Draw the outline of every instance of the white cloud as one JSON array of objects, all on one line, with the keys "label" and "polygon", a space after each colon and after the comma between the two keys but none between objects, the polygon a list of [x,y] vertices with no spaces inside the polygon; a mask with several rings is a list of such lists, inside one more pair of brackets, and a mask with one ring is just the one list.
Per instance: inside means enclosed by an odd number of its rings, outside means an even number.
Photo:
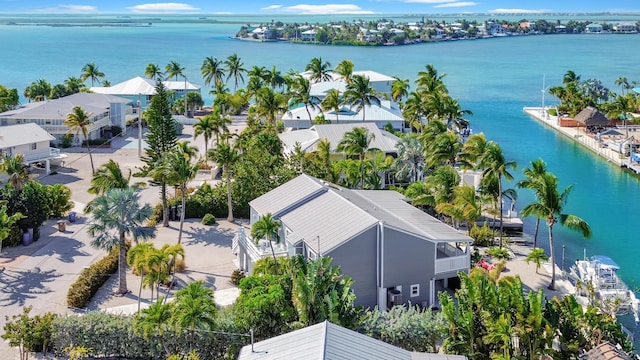
[{"label": "white cloud", "polygon": [[489,10],[488,13],[503,14],[536,14],[550,12],[550,10],[538,9],[540,10],[530,9],[496,9],[492,10]]},{"label": "white cloud", "polygon": [[433,6],[435,8],[439,8],[458,7],[464,7],[475,6],[479,4],[475,2],[448,2],[450,3],[445,3]]},{"label": "white cloud", "polygon": [[268,6],[260,9],[266,11],[279,9],[282,8],[282,5],[272,5]]},{"label": "white cloud", "polygon": [[127,8],[133,12],[140,13],[168,13],[182,11],[196,11],[200,9],[195,7],[191,5],[183,3],[151,3],[149,4],[142,4],[130,7]]},{"label": "white cloud", "polygon": [[299,4],[299,5],[284,7],[282,9],[287,12],[309,15],[326,14],[373,14],[373,11],[365,10],[356,5],[352,4],[329,4],[321,5]]}]

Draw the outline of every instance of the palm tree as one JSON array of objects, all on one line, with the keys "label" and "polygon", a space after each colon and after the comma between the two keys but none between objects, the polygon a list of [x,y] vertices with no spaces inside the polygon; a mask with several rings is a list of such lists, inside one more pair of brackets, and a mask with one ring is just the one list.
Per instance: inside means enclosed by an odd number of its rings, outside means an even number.
[{"label": "palm tree", "polygon": [[205,58],[201,67],[201,73],[204,79],[205,85],[214,84],[222,83],[225,75],[224,62],[214,57],[210,56]]},{"label": "palm tree", "polygon": [[[521,188],[533,189],[535,182],[543,175],[547,172],[546,164],[542,159],[538,159],[531,162],[531,167],[524,169],[524,174],[526,179],[519,181],[516,185]],[[539,216],[536,221],[534,236],[533,248],[535,249],[537,245],[537,239],[539,227],[540,220]]]},{"label": "palm tree", "polygon": [[352,130],[344,134],[342,139],[337,146],[337,151],[343,152],[348,156],[357,156],[360,163],[360,187],[364,188],[364,160],[367,153],[379,149],[370,148],[370,144],[374,139],[376,135],[369,133],[368,129],[361,127],[357,127]]},{"label": "palm tree", "polygon": [[363,116],[362,121],[365,122],[365,106],[371,106],[372,103],[380,105],[380,99],[375,94],[375,90],[370,84],[369,78],[361,75],[354,75],[350,83],[347,84],[345,93],[344,94],[344,101],[352,106],[356,104],[356,110],[358,111],[362,110]]},{"label": "palm tree", "polygon": [[411,183],[422,179],[422,175],[424,167],[424,157],[422,144],[419,142],[415,133],[407,133],[400,137],[399,141],[396,143],[397,157],[395,164],[396,178],[399,179],[407,179]]},{"label": "palm tree", "polygon": [[394,80],[391,85],[391,99],[399,103],[408,96],[410,87],[408,79],[401,79],[394,75]]},{"label": "palm tree", "polygon": [[17,154],[14,156],[5,153],[0,164],[0,172],[5,173],[9,176],[8,182],[12,187],[18,191],[20,191],[26,182],[30,180],[24,161],[24,156],[21,154]]},{"label": "palm tree", "polygon": [[174,303],[174,309],[171,321],[178,329],[188,329],[190,333],[189,348],[190,352],[194,344],[195,334],[197,329],[208,331],[214,328],[217,309],[214,299],[213,290],[205,287],[202,281],[196,281],[190,283],[184,288],[176,292]]},{"label": "palm tree", "polygon": [[294,104],[304,104],[307,113],[309,117],[310,125],[313,121],[309,108],[313,109],[317,108],[320,101],[318,97],[311,95],[311,86],[309,80],[300,75],[295,78],[291,87],[290,94],[290,102]]},{"label": "palm tree", "polygon": [[[205,154],[208,154],[208,149],[209,141],[213,135],[215,127],[213,116],[210,114],[201,118],[193,125],[194,133],[194,140],[198,138],[201,135],[203,135],[205,143]],[[216,108],[218,111],[219,113],[219,108]]]},{"label": "palm tree", "polygon": [[621,86],[621,95],[623,95],[624,97],[625,91],[625,90],[631,88],[627,78],[625,77],[619,77],[615,82],[616,85]]},{"label": "palm tree", "polygon": [[499,203],[500,229],[500,247],[502,247],[503,231],[503,204],[502,199],[503,193],[502,180],[503,178],[510,181],[514,178],[509,171],[509,169],[514,169],[518,166],[515,161],[506,161],[499,145],[492,141],[488,143],[484,153],[479,161],[481,169],[482,169],[483,181],[496,181],[498,189],[497,194],[495,194],[495,201]]},{"label": "palm tree", "polygon": [[561,192],[558,189],[558,180],[556,176],[547,172],[537,178],[530,184],[529,188],[533,190],[536,198],[534,202],[524,207],[520,213],[524,216],[528,216],[533,215],[541,218],[545,218],[549,230],[550,258],[552,266],[552,279],[548,289],[555,290],[555,264],[553,234],[553,226],[558,222],[562,225],[572,230],[579,231],[585,238],[589,238],[592,233],[591,229],[588,223],[575,215],[563,213],[563,208],[567,201],[572,186],[570,185]]},{"label": "palm tree", "polygon": [[[187,187],[188,183],[194,179],[200,166],[200,162],[191,163],[191,158],[188,153],[183,150],[178,146],[176,150],[168,154],[164,162],[161,166],[164,167],[167,172],[167,180],[169,184],[177,185],[181,193],[181,206],[180,223],[178,240],[178,244],[181,243],[186,207]],[[184,142],[188,145],[190,143]]]},{"label": "palm tree", "polygon": [[191,160],[195,158],[198,153],[199,150],[197,146],[193,145],[191,145],[191,142],[187,140],[183,140],[176,143],[176,147],[175,150],[181,154],[186,159],[190,161]]},{"label": "palm tree", "polygon": [[254,240],[256,244],[263,238],[267,240],[271,249],[272,255],[275,263],[276,271],[277,273],[277,261],[274,250],[273,246],[272,241],[279,245],[281,238],[280,240],[279,230],[281,229],[282,225],[280,221],[272,217],[271,213],[267,213],[267,214],[260,217],[252,226],[251,231],[251,235]]},{"label": "palm tree", "polygon": [[453,166],[455,165],[457,157],[462,146],[459,140],[459,136],[453,132],[447,131],[437,135],[434,140],[434,141],[424,148],[425,158],[429,168],[434,168],[441,164],[445,164]]},{"label": "palm tree", "polygon": [[527,255],[525,260],[527,264],[531,261],[533,261],[536,265],[536,274],[538,274],[538,271],[542,263],[543,262],[548,261],[549,258],[548,258],[544,252],[544,249],[534,247],[531,252]]},{"label": "palm tree", "polygon": [[581,77],[581,76],[576,74],[573,70],[569,70],[564,74],[562,82],[564,84],[576,83],[580,81]]},{"label": "palm tree", "polygon": [[256,114],[260,117],[266,120],[267,125],[272,128],[275,132],[277,128],[277,119],[278,115],[288,111],[285,95],[275,92],[270,87],[266,87],[259,90],[256,97]]},{"label": "palm tree", "polygon": [[127,293],[126,274],[126,236],[131,235],[135,241],[149,239],[155,236],[155,228],[141,225],[153,215],[153,210],[149,204],[139,207],[139,196],[132,187],[124,189],[112,189],[95,199],[91,210],[93,217],[88,229],[89,234],[93,237],[92,246],[110,251],[115,247],[119,246],[118,273],[119,285],[117,293],[122,294]]},{"label": "palm tree", "polygon": [[165,69],[165,73],[168,79],[174,77],[177,82],[179,76],[184,76],[184,74],[185,68],[180,65],[177,61],[173,60],[166,65]]},{"label": "palm tree", "polygon": [[51,85],[44,79],[40,79],[33,82],[24,90],[24,95],[27,99],[35,101],[41,101],[45,100],[50,97],[52,89]]},{"label": "palm tree", "polygon": [[146,186],[144,182],[137,182],[133,184],[130,184],[132,173],[129,168],[127,176],[124,175],[119,164],[112,159],[111,158],[108,162],[100,166],[92,177],[91,185],[87,191],[91,194],[101,195],[107,192],[108,190],[116,188],[122,189],[132,187],[135,189]]},{"label": "palm tree", "polygon": [[243,75],[246,71],[246,69],[242,67],[244,66],[237,54],[234,53],[227,58],[224,63],[226,66],[228,72],[227,77],[228,81],[232,76],[234,79],[234,92],[237,91],[238,85],[238,79],[244,82],[244,77]]},{"label": "palm tree", "polygon": [[160,67],[161,66],[159,66],[155,64],[151,63],[146,66],[145,70],[144,75],[153,80],[160,81],[162,80],[164,74],[163,73]]},{"label": "palm tree", "polygon": [[342,99],[339,90],[335,89],[330,89],[327,93],[325,97],[321,102],[320,105],[323,111],[328,111],[333,110],[336,116],[336,125],[339,121],[340,108],[342,104]]},{"label": "palm tree", "polygon": [[92,112],[87,113],[79,106],[74,106],[72,113],[67,114],[64,124],[70,128],[66,135],[76,132],[75,133],[76,136],[81,132],[86,143],[88,152],[90,157],[91,166],[92,174],[95,174],[95,170],[90,146],[89,141],[89,133],[88,128],[91,123],[90,119],[93,114]]},{"label": "palm tree", "polygon": [[264,79],[267,84],[273,89],[278,88],[282,88],[285,82],[285,80],[281,73],[281,72],[276,69],[276,66],[273,66],[271,70],[267,70],[264,76]]},{"label": "palm tree", "polygon": [[25,217],[19,212],[13,214],[9,216],[7,207],[5,203],[0,203],[0,255],[2,252],[2,242],[10,235],[14,225],[17,221]]},{"label": "palm tree", "polygon": [[488,143],[484,134],[481,133],[471,135],[463,145],[461,154],[459,155],[459,159],[461,164],[461,168],[466,169],[473,169],[478,168],[479,161],[485,153]]},{"label": "palm tree", "polygon": [[331,66],[329,62],[322,62],[322,57],[318,57],[311,59],[310,63],[306,65],[305,70],[306,72],[310,72],[310,76],[309,78],[311,82],[318,83],[324,81],[331,81],[332,77],[329,70],[330,66]]},{"label": "palm tree", "polygon": [[334,72],[339,75],[340,75],[342,79],[345,83],[349,83],[351,81],[352,73],[353,75],[354,63],[350,60],[346,59],[342,61],[335,67]]},{"label": "palm tree", "polygon": [[418,77],[415,82],[419,91],[429,94],[441,92],[447,93],[448,92],[443,80],[446,74],[438,74],[438,72],[432,64],[425,65],[425,71],[418,72]]},{"label": "palm tree", "polygon": [[172,304],[164,302],[162,298],[159,298],[156,302],[152,303],[148,308],[142,310],[142,312],[134,317],[134,330],[137,334],[141,334],[145,339],[158,338],[168,356],[170,352],[165,342],[165,336],[163,336],[168,327],[169,322],[172,316]]},{"label": "palm tree", "polygon": [[99,70],[98,66],[95,65],[95,63],[87,63],[82,69],[81,79],[83,82],[90,78],[91,80],[92,87],[94,86],[94,82],[105,77],[105,74]]},{"label": "palm tree", "polygon": [[[152,242],[142,242],[129,249],[126,256],[127,264],[133,267],[135,273],[136,273],[141,277],[138,295],[138,314],[140,311],[141,295],[146,275],[151,272],[154,266],[152,253],[156,250]],[[153,284],[151,284],[152,294],[153,296]]]},{"label": "palm tree", "polygon": [[452,203],[441,203],[436,206],[436,211],[448,215],[461,222],[464,221],[469,233],[473,224],[482,216],[482,206],[479,200],[478,196],[474,187],[466,185],[458,186],[453,189],[454,196]]},{"label": "palm tree", "polygon": [[86,87],[82,80],[76,77],[72,76],[64,80],[64,87],[67,95],[78,93],[84,90],[86,90]]},{"label": "palm tree", "polygon": [[238,152],[229,144],[224,142],[222,143],[217,143],[215,148],[211,149],[207,155],[219,166],[222,166],[222,171],[226,178],[227,194],[228,216],[227,220],[230,222],[234,222],[231,182],[231,167],[239,158]]}]

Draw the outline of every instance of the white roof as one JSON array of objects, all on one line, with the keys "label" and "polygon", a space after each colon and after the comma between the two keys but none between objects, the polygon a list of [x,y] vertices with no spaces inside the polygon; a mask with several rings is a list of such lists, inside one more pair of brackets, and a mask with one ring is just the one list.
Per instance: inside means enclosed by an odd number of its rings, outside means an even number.
[{"label": "white roof", "polygon": [[374,123],[361,123],[335,124],[329,124],[315,125],[308,129],[296,130],[278,134],[287,149],[292,151],[298,142],[304,152],[310,152],[316,150],[318,142],[322,139],[326,139],[330,142],[332,152],[337,153],[337,146],[347,132],[351,131],[357,127],[365,127],[369,132],[375,136],[369,147],[376,148],[386,153],[397,153],[396,145],[399,140],[396,136],[384,130],[379,129]]},{"label": "white roof", "polygon": [[[396,78],[371,70],[363,70],[361,71],[353,71],[351,75],[359,75],[363,76],[367,78],[372,82],[381,82],[394,81]],[[329,73],[334,80],[329,82],[337,81],[341,78],[340,75],[330,70]],[[306,78],[309,79],[311,75],[311,72],[306,71],[299,74]]]},{"label": "white roof", "polygon": [[25,106],[21,106],[15,109],[0,114],[0,118],[15,119],[25,119],[29,120],[36,119],[59,119],[64,120],[68,114],[72,112],[75,106],[80,106],[85,112],[89,112],[95,115],[101,114],[108,111],[112,103],[130,103],[131,100],[124,98],[111,95],[91,93],[83,93],[81,92],[57,99],[53,100],[31,103]]},{"label": "white roof", "polygon": [[[398,109],[382,106],[389,103],[381,100],[381,106],[375,104],[364,106],[365,117],[365,121],[369,122],[373,121],[378,122],[404,122],[400,109]],[[356,112],[356,106],[352,110],[348,105],[343,105],[338,115],[338,123],[345,122],[358,122],[362,124],[362,109]],[[284,113],[281,119],[284,121],[309,120],[309,115],[305,107],[302,106]],[[324,113],[325,119],[334,122],[336,119],[335,111],[331,110],[323,112],[318,106],[314,109],[309,107],[309,111],[312,119],[321,114]]]},{"label": "white roof", "polygon": [[[92,87],[90,90],[95,93],[117,95],[154,95],[156,83],[154,80],[138,76],[131,79],[114,85],[110,87]],[[185,90],[185,81],[168,81],[163,81],[163,85],[168,89],[173,90]],[[186,86],[187,90],[198,90],[202,87],[195,85],[187,81]]]},{"label": "white roof", "polygon": [[35,143],[45,141],[51,141],[56,139],[40,126],[34,123],[27,123],[25,124],[19,124],[0,127],[0,149]]}]

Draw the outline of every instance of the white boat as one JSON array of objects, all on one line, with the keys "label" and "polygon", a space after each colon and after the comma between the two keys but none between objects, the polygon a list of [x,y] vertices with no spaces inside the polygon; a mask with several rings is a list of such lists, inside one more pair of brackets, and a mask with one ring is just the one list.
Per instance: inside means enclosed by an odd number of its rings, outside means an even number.
[{"label": "white boat", "polygon": [[596,255],[589,259],[577,260],[571,270],[571,274],[576,281],[576,295],[587,297],[592,305],[603,307],[612,307],[615,312],[619,314],[623,314],[630,313],[634,316],[636,323],[640,322],[638,311],[640,306],[639,302],[634,292],[628,288],[624,282],[619,278],[617,272],[620,268],[612,259],[606,256]]}]

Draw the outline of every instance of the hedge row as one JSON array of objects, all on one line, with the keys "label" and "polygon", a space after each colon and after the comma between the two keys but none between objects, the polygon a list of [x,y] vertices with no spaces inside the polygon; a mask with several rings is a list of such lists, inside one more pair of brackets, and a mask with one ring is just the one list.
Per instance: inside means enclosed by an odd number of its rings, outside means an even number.
[{"label": "hedge row", "polygon": [[109,278],[113,274],[118,270],[118,263],[119,247],[115,247],[109,254],[89,267],[83,270],[79,277],[70,287],[67,296],[67,306],[77,308],[84,308],[89,301],[93,296]]}]

